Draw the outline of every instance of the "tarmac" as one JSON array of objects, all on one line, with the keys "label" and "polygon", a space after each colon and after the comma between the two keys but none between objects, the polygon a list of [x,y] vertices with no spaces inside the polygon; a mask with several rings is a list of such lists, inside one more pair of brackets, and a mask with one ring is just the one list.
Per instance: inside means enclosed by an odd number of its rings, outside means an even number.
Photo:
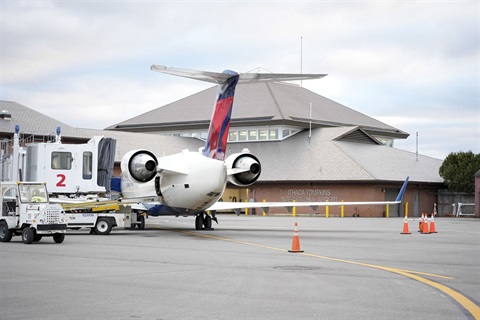
[{"label": "tarmac", "polygon": [[[436,218],[436,234],[422,234],[418,232],[418,221],[408,221],[410,234],[401,234],[404,222],[403,218],[360,218],[278,217],[218,215],[219,223],[210,231],[195,231],[193,217],[149,217],[146,230],[132,230],[116,229],[108,236],[91,235],[87,230],[69,231],[63,244],[55,244],[51,237],[25,246],[19,237],[14,237],[10,243],[0,243],[0,319],[306,319],[480,319],[480,218]],[[291,253],[295,222],[298,222],[298,239],[303,253]]]}]

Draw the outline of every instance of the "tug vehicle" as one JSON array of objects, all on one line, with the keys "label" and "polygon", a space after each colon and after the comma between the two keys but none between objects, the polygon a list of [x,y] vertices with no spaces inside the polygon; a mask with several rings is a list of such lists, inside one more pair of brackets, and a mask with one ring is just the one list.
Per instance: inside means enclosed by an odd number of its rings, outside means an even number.
[{"label": "tug vehicle", "polygon": [[32,182],[0,182],[0,201],[1,205],[0,228],[0,242],[9,242],[13,236],[21,236],[24,243],[29,244],[39,241],[45,236],[53,237],[54,243],[63,243],[67,228],[67,221],[64,209],[58,204],[49,203],[49,196],[47,190],[46,183]]}]

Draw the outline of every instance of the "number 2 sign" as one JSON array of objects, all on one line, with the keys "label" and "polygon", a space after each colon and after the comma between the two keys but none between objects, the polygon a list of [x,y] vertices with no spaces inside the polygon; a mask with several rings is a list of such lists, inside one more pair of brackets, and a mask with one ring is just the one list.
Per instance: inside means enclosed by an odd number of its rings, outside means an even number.
[{"label": "number 2 sign", "polygon": [[57,174],[58,183],[57,181],[56,186],[59,187],[66,187],[65,180],[66,180],[66,176],[63,174]]}]

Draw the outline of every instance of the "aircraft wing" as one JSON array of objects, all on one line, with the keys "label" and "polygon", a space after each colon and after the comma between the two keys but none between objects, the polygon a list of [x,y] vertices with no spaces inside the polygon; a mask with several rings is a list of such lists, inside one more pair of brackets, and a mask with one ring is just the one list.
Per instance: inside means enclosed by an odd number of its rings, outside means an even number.
[{"label": "aircraft wing", "polygon": [[331,206],[366,205],[384,205],[388,204],[391,205],[401,203],[397,201],[373,201],[371,202],[218,202],[213,205],[206,210],[214,211],[231,210],[237,209],[264,208],[285,207],[283,208],[294,207],[303,207],[310,206],[308,207]]},{"label": "aircraft wing", "polygon": [[390,205],[397,204],[401,203],[408,183],[409,177],[407,177],[400,190],[395,200],[396,201],[371,201],[363,202],[359,201],[355,202],[217,202],[207,209],[211,211],[217,210],[247,209],[245,208],[258,208],[285,207],[307,207],[330,206],[369,205]]},{"label": "aircraft wing", "polygon": [[[237,72],[227,70],[222,73],[187,69],[173,68],[157,65],[152,65],[151,68],[152,71],[174,75],[218,84],[222,84],[233,75]],[[239,73],[239,82],[254,82],[277,81],[289,81],[298,80],[317,79],[326,76],[326,74],[289,74],[267,73]]]}]

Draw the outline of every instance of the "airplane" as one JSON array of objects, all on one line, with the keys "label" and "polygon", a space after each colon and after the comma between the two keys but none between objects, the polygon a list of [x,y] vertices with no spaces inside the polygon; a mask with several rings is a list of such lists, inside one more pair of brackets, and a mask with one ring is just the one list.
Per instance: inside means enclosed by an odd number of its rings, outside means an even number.
[{"label": "airplane", "polygon": [[[149,150],[132,150],[124,155],[121,162],[121,188],[124,198],[155,197],[155,201],[141,203],[152,217],[165,215],[182,216],[195,215],[195,230],[211,230],[212,220],[218,223],[215,214],[216,210],[275,207],[293,207],[292,203],[284,202],[266,202],[257,203],[219,202],[228,182],[241,187],[248,187],[257,181],[261,172],[261,164],[257,157],[247,151],[233,154],[226,157],[227,142],[236,85],[241,82],[284,81],[318,79],[327,74],[287,74],[265,73],[239,73],[229,70],[214,72],[166,67],[158,65],[151,65],[152,71],[218,84],[218,92],[210,123],[205,145],[196,152],[184,150],[179,153],[158,158]],[[298,202],[294,206],[320,206],[378,204],[397,204],[401,202],[408,182],[408,177],[395,201],[371,202]]]}]

